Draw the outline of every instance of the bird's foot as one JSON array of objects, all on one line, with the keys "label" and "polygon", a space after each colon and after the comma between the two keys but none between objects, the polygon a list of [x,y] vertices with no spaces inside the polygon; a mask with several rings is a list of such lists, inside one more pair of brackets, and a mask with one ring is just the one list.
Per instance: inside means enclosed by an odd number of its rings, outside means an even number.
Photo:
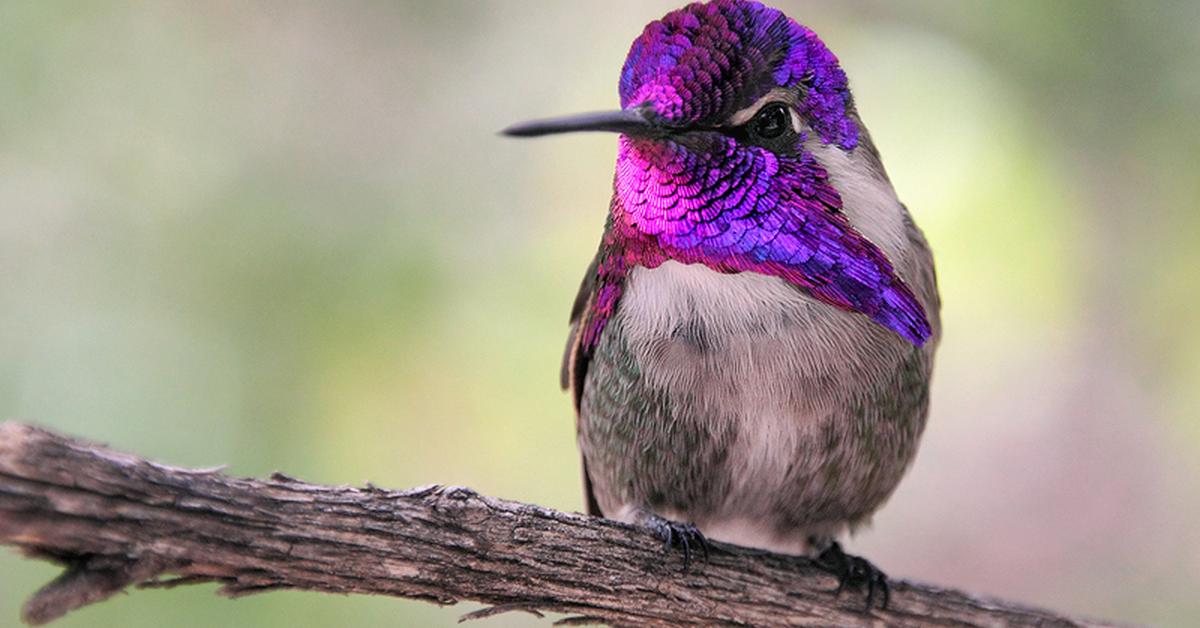
[{"label": "bird's foot", "polygon": [[695,525],[673,521],[664,518],[653,514],[648,514],[645,518],[644,523],[650,531],[664,543],[664,550],[669,551],[675,548],[681,549],[683,554],[683,571],[686,572],[690,566],[694,550],[698,550],[706,561],[709,555],[709,545],[707,540]]},{"label": "bird's foot", "polygon": [[839,543],[834,542],[819,555],[815,562],[838,578],[839,585],[834,595],[840,595],[845,588],[866,590],[866,609],[867,613],[874,607],[877,593],[880,599],[879,609],[886,610],[890,599],[890,588],[886,574],[866,559],[844,553]]}]

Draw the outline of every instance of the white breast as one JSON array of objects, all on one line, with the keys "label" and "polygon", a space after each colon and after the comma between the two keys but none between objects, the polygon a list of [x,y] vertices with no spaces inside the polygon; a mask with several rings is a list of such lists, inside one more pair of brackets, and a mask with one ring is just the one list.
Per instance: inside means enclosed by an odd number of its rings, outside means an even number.
[{"label": "white breast", "polygon": [[[669,380],[664,383],[685,384],[674,379],[695,375],[698,358],[743,384],[783,368],[791,381],[798,373],[811,377],[841,373],[865,367],[881,339],[890,340],[893,334],[881,329],[863,315],[846,312],[812,299],[780,278],[747,272],[732,274],[720,273],[700,264],[685,265],[671,260],[654,269],[635,268],[628,279],[619,311],[630,343],[665,369],[655,369],[653,375]],[[711,351],[701,352],[686,341],[689,331],[717,345]],[[899,337],[887,344],[904,347]]]},{"label": "white breast", "polygon": [[[638,268],[631,272],[618,314],[629,348],[636,353],[647,383],[670,396],[680,418],[705,422],[735,422],[737,436],[727,458],[734,482],[722,507],[703,523],[706,534],[717,540],[793,553],[807,552],[805,532],[778,539],[769,514],[755,512],[773,501],[768,497],[786,489],[782,484],[804,441],[819,438],[820,428],[862,384],[862,378],[893,368],[907,343],[861,315],[848,313],[811,299],[781,279],[752,273],[722,274],[703,266],[668,262],[654,269]],[[678,513],[678,519],[691,520],[690,514]]]}]

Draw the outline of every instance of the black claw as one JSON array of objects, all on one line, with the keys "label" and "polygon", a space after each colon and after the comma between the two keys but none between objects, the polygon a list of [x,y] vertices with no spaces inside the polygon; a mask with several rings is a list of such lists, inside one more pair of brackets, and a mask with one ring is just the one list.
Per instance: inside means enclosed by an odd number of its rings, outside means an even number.
[{"label": "black claw", "polygon": [[651,515],[646,518],[645,524],[655,536],[662,540],[664,544],[664,551],[669,551],[675,548],[681,548],[683,555],[683,571],[686,572],[691,564],[693,547],[699,549],[706,562],[709,556],[709,545],[707,540],[696,526],[668,520],[656,515]]},{"label": "black claw", "polygon": [[839,543],[835,542],[817,557],[816,563],[837,577],[839,585],[834,595],[840,595],[845,588],[857,589],[866,588],[866,604],[865,609],[868,613],[875,605],[877,593],[880,597],[880,610],[886,610],[890,601],[890,588],[886,574],[876,567],[866,559],[844,553]]}]

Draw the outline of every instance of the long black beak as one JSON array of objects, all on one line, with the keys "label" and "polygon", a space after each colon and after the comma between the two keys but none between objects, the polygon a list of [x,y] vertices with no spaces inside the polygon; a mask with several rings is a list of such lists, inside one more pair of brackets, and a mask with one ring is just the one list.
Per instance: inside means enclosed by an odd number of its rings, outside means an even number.
[{"label": "long black beak", "polygon": [[662,134],[664,130],[652,122],[645,109],[632,108],[623,110],[585,113],[518,123],[501,130],[501,134],[517,137],[536,137],[545,135],[585,131],[600,131],[621,133],[629,135],[649,135]]}]

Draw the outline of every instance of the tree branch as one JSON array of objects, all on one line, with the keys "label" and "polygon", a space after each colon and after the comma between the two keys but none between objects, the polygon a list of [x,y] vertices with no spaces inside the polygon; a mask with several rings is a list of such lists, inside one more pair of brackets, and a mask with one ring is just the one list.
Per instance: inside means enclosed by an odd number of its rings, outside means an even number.
[{"label": "tree branch", "polygon": [[479,618],[514,610],[568,613],[568,623],[595,622],[623,625],[739,624],[744,625],[853,625],[884,622],[891,625],[1073,626],[1094,624],[1044,611],[914,583],[895,581],[889,610],[864,613],[861,595],[834,596],[835,580],[805,560],[716,544],[709,558],[682,572],[679,555],[665,555],[660,543],[643,530],[615,522],[482,496],[464,488],[430,487],[404,491],[311,485],[277,473],[267,480],[232,478],[215,469],[195,470],[170,467],[21,424],[0,423],[0,542],[21,548],[27,555],[64,564],[65,573],[33,595],[24,608],[24,620],[35,625],[51,621],[74,609],[103,600],[129,586],[169,587],[212,580],[221,583],[220,594],[236,596],[284,588],[323,592],[384,594],[448,604],[471,599],[493,605],[463,618]]}]

